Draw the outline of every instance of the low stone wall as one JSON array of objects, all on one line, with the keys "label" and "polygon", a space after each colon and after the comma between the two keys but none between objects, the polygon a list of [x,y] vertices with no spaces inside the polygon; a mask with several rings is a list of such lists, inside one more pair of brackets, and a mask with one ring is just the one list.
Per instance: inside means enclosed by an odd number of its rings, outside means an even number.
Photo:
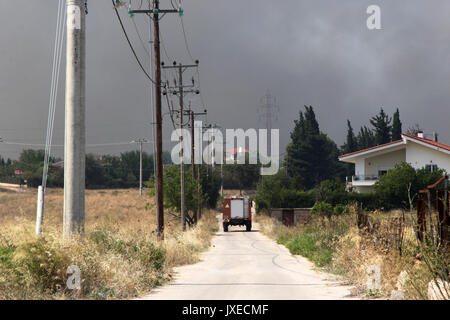
[{"label": "low stone wall", "polygon": [[274,221],[277,221],[287,226],[291,226],[299,224],[305,224],[309,222],[310,216],[311,208],[271,208],[271,216]]}]

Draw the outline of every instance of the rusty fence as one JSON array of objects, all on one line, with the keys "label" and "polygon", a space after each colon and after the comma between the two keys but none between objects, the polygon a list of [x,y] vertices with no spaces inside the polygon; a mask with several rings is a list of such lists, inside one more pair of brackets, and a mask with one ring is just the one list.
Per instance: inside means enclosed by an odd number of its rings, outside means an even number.
[{"label": "rusty fence", "polygon": [[392,250],[397,250],[401,256],[402,255],[403,247],[403,243],[407,232],[405,211],[400,210],[396,213],[372,215],[365,211],[359,206],[357,212],[357,221],[356,221],[360,234],[365,242],[369,242],[376,247],[385,252]]},{"label": "rusty fence", "polygon": [[450,200],[449,183],[448,176],[444,176],[433,184],[424,189],[419,191],[419,197],[417,203],[417,238],[422,242],[427,240],[434,244],[445,247],[450,247],[450,214],[449,216]]}]

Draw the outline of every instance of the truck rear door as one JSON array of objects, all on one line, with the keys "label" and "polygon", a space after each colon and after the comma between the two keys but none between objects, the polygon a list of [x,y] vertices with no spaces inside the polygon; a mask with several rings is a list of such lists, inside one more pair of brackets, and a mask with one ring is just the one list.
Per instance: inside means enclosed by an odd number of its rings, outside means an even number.
[{"label": "truck rear door", "polygon": [[244,217],[244,209],[243,200],[241,199],[231,199],[231,219],[243,219]]}]

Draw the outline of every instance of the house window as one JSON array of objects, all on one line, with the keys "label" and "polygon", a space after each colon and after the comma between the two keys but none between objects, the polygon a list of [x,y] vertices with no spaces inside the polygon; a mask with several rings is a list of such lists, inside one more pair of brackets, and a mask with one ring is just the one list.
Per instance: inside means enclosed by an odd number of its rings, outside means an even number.
[{"label": "house window", "polygon": [[387,172],[387,170],[379,170],[378,173],[379,178],[380,177],[386,174]]},{"label": "house window", "polygon": [[425,164],[425,169],[428,171],[434,172],[438,170],[438,166],[435,164],[427,164],[426,166]]}]

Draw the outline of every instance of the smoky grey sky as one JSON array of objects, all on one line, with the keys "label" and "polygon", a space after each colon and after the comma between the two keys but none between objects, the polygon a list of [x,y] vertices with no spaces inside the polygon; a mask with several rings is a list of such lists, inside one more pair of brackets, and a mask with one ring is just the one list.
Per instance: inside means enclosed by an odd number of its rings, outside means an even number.
[{"label": "smoky grey sky", "polygon": [[[280,112],[272,127],[280,129],[281,148],[283,152],[298,113],[306,105],[314,106],[321,129],[340,145],[345,141],[347,119],[351,119],[355,132],[383,107],[390,115],[399,107],[404,130],[418,122],[427,133],[438,131],[441,142],[450,143],[449,109],[450,93],[450,21],[448,17],[450,2],[446,0],[425,1],[421,0],[397,1],[369,0],[288,0],[278,1],[256,0],[183,0],[184,21],[192,55],[200,61],[201,90],[208,109],[208,121],[217,123],[226,128],[244,128],[259,127],[257,108],[267,89],[276,97]],[[18,0],[0,2],[0,71],[0,136],[6,141],[37,144],[45,142],[57,4],[56,0]],[[125,40],[109,0],[89,0],[89,13],[87,17],[87,144],[126,142],[141,137],[151,138],[150,85],[138,67]],[[170,58],[162,54],[163,61],[191,62],[185,48],[179,17],[175,15],[166,15],[161,23],[162,40]],[[64,133],[64,66],[61,77],[55,123],[54,144],[62,145]],[[139,55],[149,70],[149,61],[125,9],[120,9],[126,28]],[[366,8],[374,3],[381,7],[382,30],[368,30],[366,26]],[[135,149],[133,145],[89,147],[87,152],[112,153]],[[24,147],[20,145],[0,144],[0,156],[16,158]],[[149,25],[146,16],[138,15],[134,18],[144,41],[148,41]],[[164,148],[169,149],[171,126],[169,116],[164,116]],[[203,110],[198,96],[187,96],[197,111]],[[54,154],[62,156],[63,147],[54,147]],[[169,1],[161,0],[161,7],[169,7]],[[147,144],[146,149],[150,153],[153,147]],[[164,103],[163,112],[168,110]]]}]

